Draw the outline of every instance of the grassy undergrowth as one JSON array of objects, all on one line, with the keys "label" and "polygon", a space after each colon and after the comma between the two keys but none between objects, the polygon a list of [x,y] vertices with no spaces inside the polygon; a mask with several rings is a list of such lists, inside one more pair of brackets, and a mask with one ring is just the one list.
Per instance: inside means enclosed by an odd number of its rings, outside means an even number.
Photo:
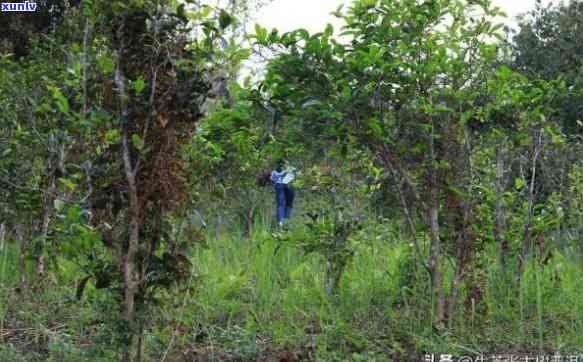
[{"label": "grassy undergrowth", "polygon": [[[146,338],[146,354],[151,361],[238,360],[399,361],[420,360],[424,352],[447,353],[458,355],[506,351],[537,352],[559,351],[565,353],[583,352],[583,267],[572,248],[557,252],[546,265],[530,263],[519,282],[510,273],[502,274],[496,264],[497,249],[485,250],[480,259],[486,271],[472,276],[480,292],[462,289],[452,328],[441,330],[431,329],[431,296],[428,275],[416,260],[413,247],[383,225],[374,225],[360,233],[354,257],[343,274],[339,289],[332,295],[326,294],[324,261],[319,254],[305,254],[294,243],[283,243],[266,228],[259,225],[250,239],[224,234],[211,236],[207,248],[197,248],[192,256],[193,266],[190,288],[166,297],[161,310],[152,315]],[[27,292],[18,291],[17,255],[15,245],[7,243],[2,246],[0,257],[1,284],[0,293],[0,361],[73,361],[116,360],[120,357],[113,348],[111,301],[108,296],[90,286],[81,301],[75,299],[78,270],[61,260],[59,278],[53,277]],[[445,277],[451,279],[453,273],[450,269]]]}]

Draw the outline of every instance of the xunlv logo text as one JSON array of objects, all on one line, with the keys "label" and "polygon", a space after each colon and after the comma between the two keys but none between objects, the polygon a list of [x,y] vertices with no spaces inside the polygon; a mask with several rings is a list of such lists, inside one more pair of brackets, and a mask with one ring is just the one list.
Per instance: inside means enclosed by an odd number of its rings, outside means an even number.
[{"label": "xunlv logo text", "polygon": [[25,1],[26,2],[16,3],[2,3],[0,4],[0,8],[2,12],[32,12],[36,11],[37,7],[37,4],[33,2]]}]

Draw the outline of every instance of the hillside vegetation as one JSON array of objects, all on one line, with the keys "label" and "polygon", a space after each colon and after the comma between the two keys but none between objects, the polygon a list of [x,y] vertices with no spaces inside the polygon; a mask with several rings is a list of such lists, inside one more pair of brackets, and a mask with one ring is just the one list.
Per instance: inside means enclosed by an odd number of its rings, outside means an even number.
[{"label": "hillside vegetation", "polygon": [[[248,35],[252,18],[267,1],[142,0],[42,1],[34,13],[1,13],[0,24],[0,361],[380,361],[477,360],[483,355],[547,356],[555,361],[583,359],[583,34],[583,1],[544,6],[539,1],[524,9],[517,31],[507,29],[503,12],[488,0],[356,0],[332,13],[344,26],[312,34],[303,29],[283,33],[256,25]],[[292,185],[297,195],[291,218],[276,223],[276,199],[270,173],[281,164],[298,169]],[[242,80],[249,60],[263,59],[260,73]]]}]

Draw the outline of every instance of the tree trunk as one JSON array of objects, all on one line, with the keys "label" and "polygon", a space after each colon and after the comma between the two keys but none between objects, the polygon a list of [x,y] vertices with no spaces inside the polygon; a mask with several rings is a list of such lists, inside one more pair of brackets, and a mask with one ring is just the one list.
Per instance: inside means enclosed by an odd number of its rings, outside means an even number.
[{"label": "tree trunk", "polygon": [[242,209],[242,214],[244,226],[244,238],[249,239],[250,239],[253,233],[253,224],[255,212],[255,206],[250,206],[243,210]]},{"label": "tree trunk", "polygon": [[23,226],[18,224],[15,228],[15,232],[17,241],[20,246],[19,261],[20,287],[21,291],[24,292],[27,290],[27,278],[26,263],[27,245],[26,238],[23,231]]},{"label": "tree trunk", "polygon": [[504,236],[506,225],[503,205],[504,179],[504,163],[502,146],[496,147],[496,169],[495,190],[496,194],[495,215],[495,224],[494,233],[495,239],[500,248],[499,253],[499,262],[500,266],[503,271],[506,269],[509,245]]},{"label": "tree trunk", "polygon": [[[136,317],[136,297],[139,287],[139,271],[137,267],[136,259],[139,243],[139,232],[140,228],[139,209],[135,205],[131,205],[129,213],[129,231],[128,246],[123,259],[124,291],[124,317],[127,323],[129,330],[129,344],[124,361],[131,362],[138,361],[141,334],[138,329],[138,325]],[[137,193],[130,192],[130,205],[137,201]]]},{"label": "tree trunk", "polygon": [[[474,237],[471,229],[473,202],[470,196],[466,196],[459,200],[460,196],[458,193],[449,190],[447,197],[453,205],[446,205],[447,213],[450,217],[445,220],[446,225],[453,229],[456,239],[455,245],[456,249],[455,259],[456,263],[455,271],[451,283],[449,295],[447,300],[446,315],[448,328],[453,328],[454,314],[457,306],[460,287],[465,277],[466,271],[470,265],[473,252],[473,247]],[[463,148],[460,143],[456,141],[455,123],[450,123],[450,132],[448,132],[448,143],[453,145],[447,155],[447,158],[453,167],[452,174],[453,183],[466,190],[465,191],[466,195],[471,195],[472,178],[474,174],[471,159],[472,150],[469,138],[468,129],[464,127],[464,143]],[[450,206],[455,206],[451,210]]]},{"label": "tree trunk", "polygon": [[445,304],[442,286],[442,280],[443,278],[440,265],[441,249],[441,241],[439,235],[438,210],[437,197],[437,186],[431,184],[430,197],[430,208],[429,215],[430,221],[431,247],[429,264],[429,268],[431,272],[433,294],[435,303],[435,323],[440,324],[443,322],[445,314]]},{"label": "tree trunk", "polygon": [[4,223],[0,223],[0,247],[4,247],[3,246],[5,239],[5,225]]},{"label": "tree trunk", "polygon": [[466,271],[471,262],[471,258],[473,254],[472,246],[473,240],[473,236],[470,229],[472,204],[468,199],[463,204],[463,221],[456,242],[456,267],[453,278],[452,278],[450,291],[447,302],[447,321],[448,327],[453,328],[453,318],[456,308],[459,294],[460,286],[465,276]]},{"label": "tree trunk", "polygon": [[[405,220],[411,234],[411,238],[414,244],[416,256],[426,270],[431,274],[427,262],[423,258],[423,254],[417,238],[417,228],[416,228],[412,210],[405,197],[404,186],[408,185],[412,188],[411,184],[407,182],[407,178],[402,169],[400,172],[391,160],[386,147],[382,147],[377,150],[381,161],[384,165],[385,169],[392,175],[395,181],[394,184],[405,216]],[[420,206],[418,207],[422,207],[425,205],[415,196],[415,200],[419,202]],[[413,188],[411,191],[415,191]]]},{"label": "tree trunk", "polygon": [[40,280],[45,272],[45,252],[46,240],[47,240],[50,222],[52,215],[52,210],[54,202],[56,190],[56,183],[55,170],[49,166],[49,177],[47,187],[46,187],[43,199],[43,205],[42,220],[40,234],[40,244],[41,242],[40,252],[36,259],[36,273]]},{"label": "tree trunk", "polygon": [[429,214],[431,241],[429,265],[432,280],[431,281],[435,306],[434,324],[438,325],[442,325],[445,317],[445,303],[442,285],[443,277],[440,264],[441,260],[441,242],[439,234],[439,222],[438,218],[439,206],[439,196],[437,172],[435,164],[436,161],[433,122],[429,141],[430,161],[432,164],[430,168],[429,183],[430,192],[429,209]]},{"label": "tree trunk", "polygon": [[527,214],[527,219],[524,228],[521,252],[520,252],[518,264],[518,275],[520,276],[524,270],[527,258],[532,249],[531,225],[532,223],[534,203],[535,194],[536,172],[536,164],[541,151],[543,130],[542,129],[533,135],[533,153],[531,171],[531,179],[529,185],[528,203]]},{"label": "tree trunk", "polygon": [[459,294],[459,289],[461,282],[465,265],[463,261],[463,256],[459,255],[464,253],[459,247],[457,254],[457,260],[456,269],[451,284],[450,292],[447,304],[447,323],[449,328],[453,328],[453,318],[457,303],[457,299]]},{"label": "tree trunk", "polygon": [[125,85],[126,80],[121,68],[123,63],[123,49],[118,49],[118,64],[115,75],[115,81],[118,89],[121,106],[122,122],[122,155],[126,179],[128,188],[129,202],[128,217],[129,231],[127,248],[122,253],[122,269],[124,281],[124,306],[123,311],[128,330],[128,347],[124,353],[123,360],[127,362],[139,362],[141,357],[140,349],[141,343],[141,332],[136,316],[136,298],[140,285],[140,271],[137,264],[141,222],[141,212],[136,181],[137,166],[132,164],[129,140],[129,112],[127,104],[128,97]]},{"label": "tree trunk", "polygon": [[403,182],[398,178],[396,170],[395,171],[393,167],[389,166],[389,169],[395,181],[395,186],[405,216],[405,220],[410,232],[413,243],[415,250],[415,254],[417,259],[422,263],[426,270],[430,272],[427,264],[423,257],[422,251],[417,238],[417,230],[408,204],[404,194],[403,187]]}]

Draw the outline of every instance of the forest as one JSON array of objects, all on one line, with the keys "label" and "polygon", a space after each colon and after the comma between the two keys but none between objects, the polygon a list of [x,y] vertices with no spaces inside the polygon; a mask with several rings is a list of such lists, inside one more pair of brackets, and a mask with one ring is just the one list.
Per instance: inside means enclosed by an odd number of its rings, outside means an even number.
[{"label": "forest", "polygon": [[516,24],[490,0],[353,0],[333,11],[319,33],[300,28],[285,32],[260,25],[255,17],[271,0],[37,0],[34,11],[12,12],[5,2],[0,13],[0,361],[186,361],[427,361],[583,361],[583,31],[583,0],[557,2],[527,1]]}]

